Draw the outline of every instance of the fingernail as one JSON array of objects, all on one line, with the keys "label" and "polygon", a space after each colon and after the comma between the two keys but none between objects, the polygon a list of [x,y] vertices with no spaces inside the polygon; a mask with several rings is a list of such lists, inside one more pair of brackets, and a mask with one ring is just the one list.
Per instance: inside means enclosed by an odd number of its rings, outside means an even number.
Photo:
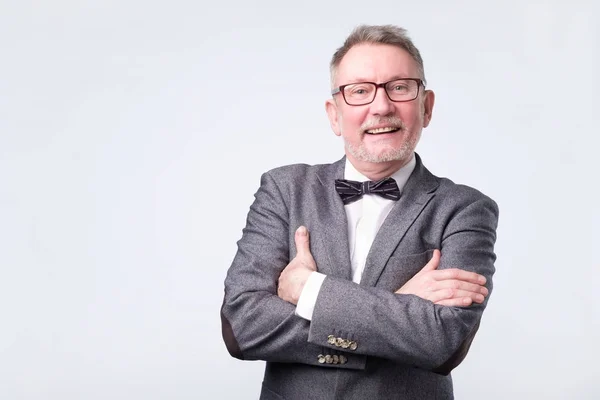
[{"label": "fingernail", "polygon": [[302,226],[300,227],[299,227],[297,231],[300,236],[306,236],[307,232],[307,231],[306,227]]},{"label": "fingernail", "polygon": [[486,278],[482,276],[479,277],[479,281],[481,284],[485,284],[486,282]]}]

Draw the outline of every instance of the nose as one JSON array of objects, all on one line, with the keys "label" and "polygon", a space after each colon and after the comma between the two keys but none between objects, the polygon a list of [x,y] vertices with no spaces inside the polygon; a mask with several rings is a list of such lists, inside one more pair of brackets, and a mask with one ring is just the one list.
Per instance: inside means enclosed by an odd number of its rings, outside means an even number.
[{"label": "nose", "polygon": [[378,87],[373,101],[370,106],[372,114],[385,116],[393,113],[394,109],[394,104],[389,98],[384,87]]}]

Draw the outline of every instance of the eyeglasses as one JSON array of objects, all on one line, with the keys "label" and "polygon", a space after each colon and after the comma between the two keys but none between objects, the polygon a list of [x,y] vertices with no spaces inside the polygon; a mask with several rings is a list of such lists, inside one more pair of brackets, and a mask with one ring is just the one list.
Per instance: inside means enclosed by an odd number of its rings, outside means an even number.
[{"label": "eyeglasses", "polygon": [[424,86],[424,82],[420,79],[412,78],[405,78],[403,79],[396,79],[385,83],[363,82],[348,84],[340,86],[332,91],[331,94],[334,95],[341,93],[345,101],[349,105],[356,106],[369,104],[374,101],[378,88],[384,88],[387,95],[390,100],[396,102],[404,102],[411,101],[417,98],[419,93],[419,87]]}]

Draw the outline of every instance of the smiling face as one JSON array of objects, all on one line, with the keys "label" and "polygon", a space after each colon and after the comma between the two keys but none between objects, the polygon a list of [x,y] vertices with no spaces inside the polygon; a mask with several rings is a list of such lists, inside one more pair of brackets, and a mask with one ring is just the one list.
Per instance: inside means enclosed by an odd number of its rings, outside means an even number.
[{"label": "smiling face", "polygon": [[[331,126],[335,134],[342,137],[345,143],[345,152],[350,162],[361,172],[369,177],[392,173],[407,163],[412,157],[413,152],[419,140],[422,129],[429,124],[434,101],[434,93],[420,88],[418,97],[414,100],[405,102],[392,102],[383,88],[379,88],[372,103],[355,107],[345,103],[341,93],[326,101],[326,108]],[[396,46],[381,44],[364,43],[352,47],[342,59],[335,75],[334,87],[357,82],[370,82],[381,83],[400,78],[421,78],[416,63],[406,51]]]}]

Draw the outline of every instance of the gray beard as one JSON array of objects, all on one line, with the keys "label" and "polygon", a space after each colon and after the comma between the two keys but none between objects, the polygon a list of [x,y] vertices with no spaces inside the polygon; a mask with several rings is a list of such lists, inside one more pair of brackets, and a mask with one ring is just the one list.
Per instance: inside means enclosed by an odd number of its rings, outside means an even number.
[{"label": "gray beard", "polygon": [[420,133],[410,138],[399,148],[397,149],[390,148],[376,154],[369,152],[363,142],[358,146],[354,146],[345,141],[345,146],[349,153],[356,159],[360,161],[374,163],[380,163],[401,160],[407,160],[412,154],[420,138]]}]

